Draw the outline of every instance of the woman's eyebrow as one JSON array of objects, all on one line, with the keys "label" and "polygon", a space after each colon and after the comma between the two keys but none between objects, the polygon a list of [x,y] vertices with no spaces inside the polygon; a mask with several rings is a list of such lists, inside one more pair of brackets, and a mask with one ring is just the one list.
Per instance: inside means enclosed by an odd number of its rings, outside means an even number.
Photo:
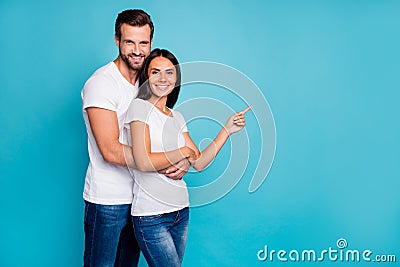
[{"label": "woman's eyebrow", "polygon": [[163,71],[168,71],[172,70],[173,72],[174,68],[170,67],[172,68],[169,68],[161,70],[157,68],[154,67],[149,70]]}]

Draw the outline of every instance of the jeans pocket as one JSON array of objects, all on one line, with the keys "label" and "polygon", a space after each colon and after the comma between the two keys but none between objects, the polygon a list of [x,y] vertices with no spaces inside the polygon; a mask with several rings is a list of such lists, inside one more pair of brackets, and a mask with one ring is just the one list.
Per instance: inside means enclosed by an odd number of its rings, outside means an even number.
[{"label": "jeans pocket", "polygon": [[157,215],[141,216],[139,218],[141,222],[151,222],[159,219],[162,218],[163,214],[157,214]]}]

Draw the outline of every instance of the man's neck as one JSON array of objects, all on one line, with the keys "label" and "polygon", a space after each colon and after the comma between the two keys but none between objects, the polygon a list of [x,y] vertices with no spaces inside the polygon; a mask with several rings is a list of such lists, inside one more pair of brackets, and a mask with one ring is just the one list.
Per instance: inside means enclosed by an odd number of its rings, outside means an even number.
[{"label": "man's neck", "polygon": [[128,82],[134,85],[135,85],[136,82],[138,78],[138,71],[130,69],[123,60],[119,57],[118,58],[114,60],[114,62],[122,75]]}]

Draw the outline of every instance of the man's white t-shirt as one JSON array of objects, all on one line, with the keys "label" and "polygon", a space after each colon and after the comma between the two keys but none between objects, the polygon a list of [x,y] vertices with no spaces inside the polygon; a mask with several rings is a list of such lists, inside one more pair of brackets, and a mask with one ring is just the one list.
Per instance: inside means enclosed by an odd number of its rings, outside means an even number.
[{"label": "man's white t-shirt", "polygon": [[110,205],[115,204],[131,204],[133,198],[132,193],[133,179],[128,169],[125,167],[106,162],[102,157],[91,129],[86,109],[90,107],[95,107],[115,111],[117,115],[120,134],[119,141],[124,144],[121,133],[123,129],[125,115],[131,102],[137,94],[138,90],[138,82],[134,86],[124,78],[113,61],[106,65],[98,69],[88,80],[85,84],[81,93],[83,117],[85,122],[88,136],[88,149],[90,162],[87,170],[84,187],[83,198],[87,201],[98,204]]},{"label": "man's white t-shirt", "polygon": [[[189,206],[189,201],[186,183],[182,180],[173,180],[157,172],[142,172],[138,170],[131,170],[134,174],[134,180],[135,184],[133,190],[134,195],[131,214],[134,216],[146,216],[172,212]],[[126,115],[124,134],[128,136],[129,144],[131,146],[130,122],[135,121],[140,121],[146,123],[149,127],[151,143],[151,152],[163,152],[175,150],[185,145],[185,140],[183,134],[187,130],[183,116],[177,111],[172,110],[172,116],[165,115],[149,102],[141,99],[134,99],[129,108]]]}]

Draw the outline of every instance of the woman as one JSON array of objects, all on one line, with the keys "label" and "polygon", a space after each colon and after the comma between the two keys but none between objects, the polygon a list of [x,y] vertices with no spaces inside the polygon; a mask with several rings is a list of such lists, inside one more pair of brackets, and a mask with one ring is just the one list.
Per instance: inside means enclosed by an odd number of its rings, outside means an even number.
[{"label": "woman", "polygon": [[129,108],[125,122],[130,134],[134,163],[133,169],[135,182],[133,191],[134,197],[131,212],[136,238],[149,266],[181,266],[186,243],[189,217],[189,204],[186,183],[182,180],[173,180],[158,172],[163,169],[185,158],[189,160],[193,168],[199,171],[203,170],[215,157],[230,135],[242,129],[245,125],[244,115],[250,108],[231,116],[212,144],[200,152],[192,140],[185,125],[185,120],[180,113],[172,109],[177,100],[180,88],[181,76],[179,64],[175,56],[167,50],[154,49],[145,61],[139,80],[140,87],[138,95]]}]

